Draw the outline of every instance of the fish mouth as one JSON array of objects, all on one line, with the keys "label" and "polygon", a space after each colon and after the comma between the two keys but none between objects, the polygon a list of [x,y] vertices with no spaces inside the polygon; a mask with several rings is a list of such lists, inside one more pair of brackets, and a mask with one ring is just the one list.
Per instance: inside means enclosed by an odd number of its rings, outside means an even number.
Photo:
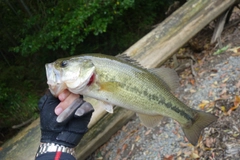
[{"label": "fish mouth", "polygon": [[62,79],[63,73],[55,68],[54,65],[54,63],[49,63],[45,65],[46,70],[47,82],[50,91],[53,95],[57,97],[63,90],[67,89],[71,92],[77,94],[81,93],[86,87],[90,85],[95,81],[95,76],[96,78],[94,71],[95,71],[95,67],[93,67],[90,69],[88,71],[83,77],[82,75],[80,79],[79,76],[79,74],[74,75],[77,77],[72,77],[71,79],[65,80],[67,79]]},{"label": "fish mouth", "polygon": [[52,63],[49,63],[45,65],[47,79],[47,83],[49,87],[50,92],[55,96],[57,97],[63,90],[67,89],[67,87],[65,83],[61,81],[61,75],[59,71],[55,69]]}]

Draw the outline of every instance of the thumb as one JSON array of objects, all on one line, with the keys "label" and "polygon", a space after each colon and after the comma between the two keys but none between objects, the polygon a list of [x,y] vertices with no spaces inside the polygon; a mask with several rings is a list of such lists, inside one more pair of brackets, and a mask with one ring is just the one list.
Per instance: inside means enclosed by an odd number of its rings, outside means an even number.
[{"label": "thumb", "polygon": [[93,106],[89,103],[87,102],[85,102],[76,110],[75,115],[76,117],[80,117],[84,115],[94,111],[94,110]]}]

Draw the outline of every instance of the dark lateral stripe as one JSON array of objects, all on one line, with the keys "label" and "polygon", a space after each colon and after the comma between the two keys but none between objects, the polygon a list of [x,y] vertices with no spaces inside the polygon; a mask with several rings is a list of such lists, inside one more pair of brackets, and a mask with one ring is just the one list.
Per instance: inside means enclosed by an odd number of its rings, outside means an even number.
[{"label": "dark lateral stripe", "polygon": [[164,105],[175,112],[178,113],[186,119],[189,120],[193,121],[193,118],[189,116],[186,112],[171,104],[173,103],[170,102],[166,103],[165,101],[159,101],[159,104],[163,104]]},{"label": "dark lateral stripe", "polygon": [[138,96],[142,96],[149,97],[147,98],[151,101],[158,101],[156,102],[160,105],[164,105],[168,108],[184,117],[185,119],[193,121],[193,118],[189,115],[183,110],[182,110],[174,105],[170,102],[166,103],[166,101],[164,97],[153,94],[151,94],[147,91],[146,90],[142,90],[142,89],[136,86],[128,85],[119,83],[119,86],[129,91],[134,92],[134,93],[140,95]]}]

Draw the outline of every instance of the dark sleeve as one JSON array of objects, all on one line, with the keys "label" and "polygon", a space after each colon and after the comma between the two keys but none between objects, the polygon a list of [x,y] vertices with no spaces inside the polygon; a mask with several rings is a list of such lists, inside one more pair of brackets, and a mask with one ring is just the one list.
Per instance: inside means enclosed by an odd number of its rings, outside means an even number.
[{"label": "dark sleeve", "polygon": [[59,152],[48,152],[50,153],[46,153],[38,156],[35,160],[76,160],[76,158],[72,155],[67,153]]}]

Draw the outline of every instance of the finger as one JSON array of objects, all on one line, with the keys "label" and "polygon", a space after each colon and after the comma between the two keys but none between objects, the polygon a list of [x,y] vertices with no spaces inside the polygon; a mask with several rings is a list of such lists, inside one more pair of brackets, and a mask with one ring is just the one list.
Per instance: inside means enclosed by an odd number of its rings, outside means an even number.
[{"label": "finger", "polygon": [[65,100],[61,102],[56,106],[55,110],[55,114],[59,115],[60,114],[73,103],[73,101],[79,98],[79,95],[78,95],[71,93],[69,96],[64,99]]},{"label": "finger", "polygon": [[60,101],[64,101],[71,93],[70,91],[66,90],[65,90],[59,94],[58,97]]},{"label": "finger", "polygon": [[60,123],[64,123],[66,122],[73,117],[74,113],[79,106],[80,106],[83,101],[83,100],[79,98],[77,99],[67,108],[57,117],[57,122]]}]

